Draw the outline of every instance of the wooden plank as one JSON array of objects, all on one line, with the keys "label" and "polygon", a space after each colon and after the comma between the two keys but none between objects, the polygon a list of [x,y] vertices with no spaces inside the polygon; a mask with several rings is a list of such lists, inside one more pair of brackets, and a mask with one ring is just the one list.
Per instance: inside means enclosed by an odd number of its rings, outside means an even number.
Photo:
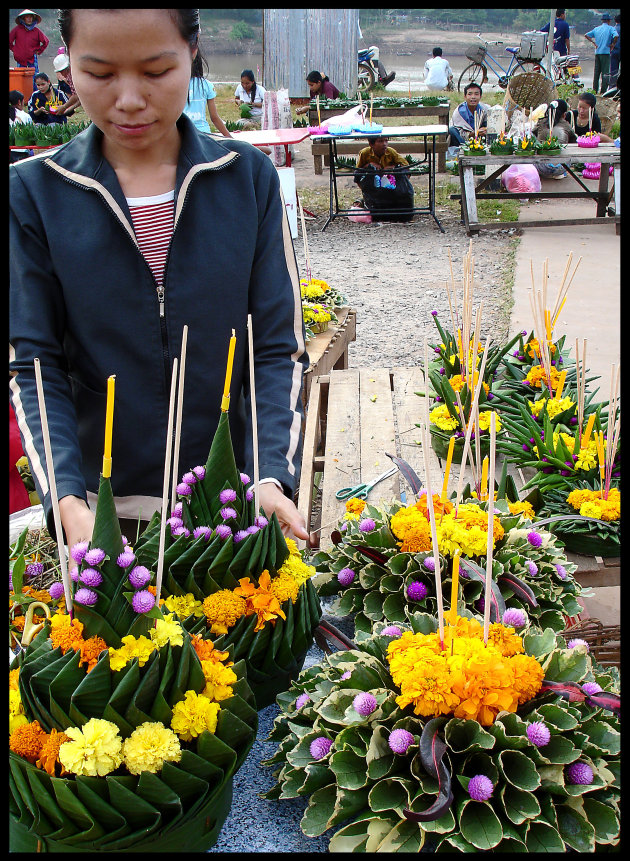
[{"label": "wooden plank", "polygon": [[316,465],[315,458],[319,443],[319,436],[320,412],[322,400],[322,385],[317,377],[311,386],[306,421],[303,445],[303,453],[298,495],[298,509],[304,514],[308,529],[311,525],[313,488]]},{"label": "wooden plank", "polygon": [[305,371],[303,391],[303,404],[307,405],[311,382],[315,376],[327,374],[335,368],[348,368],[348,345],[356,340],[356,310],[345,306],[334,310],[338,321],[337,325],[330,325],[327,331],[320,333],[308,342],[307,349],[310,362],[309,368]]},{"label": "wooden plank", "polygon": [[[392,141],[391,145],[401,154],[426,153],[426,149],[424,141],[413,142],[409,141],[401,142]],[[359,142],[341,141],[337,140],[337,155],[352,154],[358,154],[361,150],[365,148],[366,144]],[[326,141],[318,142],[312,141],[311,146],[312,155],[323,155],[325,158],[325,163],[328,163],[329,146]],[[445,153],[447,149],[447,144],[436,140],[436,153]]]},{"label": "wooden plank", "polygon": [[472,167],[465,166],[460,162],[459,168],[460,172],[462,192],[462,212],[467,232],[478,223],[478,219],[473,171]]},{"label": "wooden plank", "polygon": [[[361,453],[361,482],[370,482],[393,465],[384,452],[395,453],[395,425],[390,374],[387,369],[371,370],[363,367],[360,371],[359,386]],[[376,485],[369,495],[368,500],[376,505],[399,497],[399,483],[396,474]]]},{"label": "wooden plank", "polygon": [[467,229],[467,234],[477,233],[481,230],[516,229],[535,227],[554,227],[581,225],[593,225],[620,224],[620,216],[598,218],[598,217],[574,219],[566,219],[540,220],[507,222],[479,222],[472,224]]}]

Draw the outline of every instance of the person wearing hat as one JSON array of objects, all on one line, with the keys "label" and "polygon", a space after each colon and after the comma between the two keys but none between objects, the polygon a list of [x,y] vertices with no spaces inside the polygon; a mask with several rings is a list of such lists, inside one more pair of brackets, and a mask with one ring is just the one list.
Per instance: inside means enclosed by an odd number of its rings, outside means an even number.
[{"label": "person wearing hat", "polygon": [[74,109],[81,104],[73,84],[69,58],[65,51],[65,48],[60,48],[57,55],[53,61],[53,66],[58,78],[58,88],[68,96],[68,101],[61,107],[57,109],[57,115],[66,116],[70,116],[74,113]]},{"label": "person wearing hat", "polygon": [[[593,85],[594,93],[603,92],[608,88],[610,70],[610,54],[618,39],[617,31],[610,24],[611,16],[607,13],[602,13],[602,23],[585,34],[585,38],[595,46],[595,59]],[[601,76],[601,91],[599,90],[600,74]]]},{"label": "person wearing hat", "polygon": [[[25,9],[15,19],[16,25],[9,34],[9,47],[13,54],[15,62],[19,68],[28,67],[33,67],[36,74],[39,70],[38,65],[38,57],[48,46],[49,40],[43,32],[37,26],[41,21],[41,16],[29,9]],[[33,81],[33,90],[35,90],[35,81]]]}]

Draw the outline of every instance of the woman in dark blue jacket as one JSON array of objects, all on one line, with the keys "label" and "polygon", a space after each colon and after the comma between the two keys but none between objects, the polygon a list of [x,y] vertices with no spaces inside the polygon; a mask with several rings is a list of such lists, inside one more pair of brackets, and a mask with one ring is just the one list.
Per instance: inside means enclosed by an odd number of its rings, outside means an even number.
[{"label": "woman in dark blue jacket", "polygon": [[291,500],[299,476],[302,373],[307,364],[297,266],[276,171],[269,159],[247,143],[201,134],[183,114],[199,30],[198,10],[76,10],[60,10],[60,30],[70,53],[75,87],[92,125],[66,145],[11,167],[11,391],[23,442],[52,529],[52,522],[33,369],[33,357],[40,358],[63,528],[69,545],[90,537],[94,517],[87,503],[95,499],[101,467],[107,376],[117,374],[112,483],[119,517],[147,519],[160,507],[172,361],[180,355],[183,325],[189,325],[180,460],[181,472],[204,463],[218,419],[231,329],[237,332],[230,415],[237,464],[251,475],[252,460],[246,328],[248,312],[253,319],[259,437],[261,502],[268,514],[275,510],[285,531],[307,539],[304,521]]},{"label": "woman in dark blue jacket", "polygon": [[68,119],[64,116],[56,116],[55,109],[68,101],[68,97],[64,91],[53,86],[47,74],[40,73],[35,76],[35,84],[37,88],[32,94],[28,102],[27,109],[34,123],[45,125],[59,123],[66,124]]}]

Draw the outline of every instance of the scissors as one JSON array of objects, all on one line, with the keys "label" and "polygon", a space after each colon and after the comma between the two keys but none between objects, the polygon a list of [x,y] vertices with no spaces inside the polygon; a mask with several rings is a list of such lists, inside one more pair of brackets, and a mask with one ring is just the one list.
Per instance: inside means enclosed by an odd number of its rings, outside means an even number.
[{"label": "scissors", "polygon": [[393,466],[387,471],[380,475],[370,483],[363,483],[356,486],[341,488],[336,494],[336,498],[340,500],[346,500],[353,498],[366,499],[371,489],[379,482],[393,475],[397,472],[397,467]]}]

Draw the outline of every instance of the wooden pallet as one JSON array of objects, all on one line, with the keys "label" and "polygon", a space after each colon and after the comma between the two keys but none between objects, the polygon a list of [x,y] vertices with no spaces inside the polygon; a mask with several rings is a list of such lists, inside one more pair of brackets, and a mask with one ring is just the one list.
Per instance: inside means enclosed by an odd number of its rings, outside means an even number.
[{"label": "wooden pallet", "polygon": [[356,340],[356,310],[345,306],[334,310],[337,316],[337,324],[331,323],[326,331],[318,334],[307,343],[307,348],[310,364],[304,375],[304,381],[302,393],[303,402],[306,410],[312,381],[316,376],[328,374],[334,369],[344,369],[348,367],[348,345]]}]

